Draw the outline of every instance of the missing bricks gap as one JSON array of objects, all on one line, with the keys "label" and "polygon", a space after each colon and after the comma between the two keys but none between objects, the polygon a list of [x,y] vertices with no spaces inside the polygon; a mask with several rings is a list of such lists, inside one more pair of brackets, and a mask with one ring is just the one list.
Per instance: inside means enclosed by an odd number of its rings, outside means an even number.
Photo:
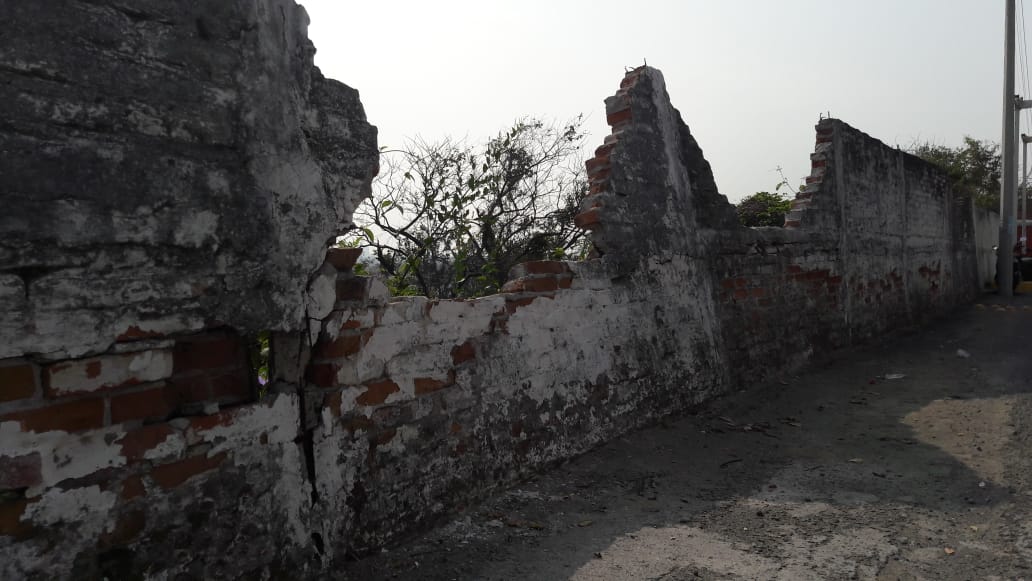
[{"label": "missing bricks gap", "polygon": [[271,376],[270,366],[272,349],[271,333],[267,331],[261,331],[255,335],[247,338],[246,342],[252,379],[257,385],[259,400],[263,399],[267,393],[269,380]]}]

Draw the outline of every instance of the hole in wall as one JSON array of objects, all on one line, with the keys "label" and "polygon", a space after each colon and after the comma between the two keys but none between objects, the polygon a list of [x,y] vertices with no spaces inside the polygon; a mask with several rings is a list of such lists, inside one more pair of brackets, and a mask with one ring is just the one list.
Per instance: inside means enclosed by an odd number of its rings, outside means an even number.
[{"label": "hole in wall", "polygon": [[321,556],[325,554],[324,547],[324,542],[322,537],[320,533],[314,532],[311,536],[314,544],[317,551]]},{"label": "hole in wall", "polygon": [[262,399],[267,393],[269,382],[272,375],[272,340],[270,331],[262,331],[247,339],[248,360],[250,365],[252,378],[257,387],[258,399]]}]

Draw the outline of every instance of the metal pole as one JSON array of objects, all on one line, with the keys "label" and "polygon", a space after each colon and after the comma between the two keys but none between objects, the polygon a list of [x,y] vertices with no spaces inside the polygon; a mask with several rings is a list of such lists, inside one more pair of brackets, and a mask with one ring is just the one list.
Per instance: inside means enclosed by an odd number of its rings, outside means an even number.
[{"label": "metal pole", "polygon": [[1002,152],[1002,174],[1000,226],[997,256],[997,277],[1000,296],[1012,297],[1013,271],[1012,273],[1014,239],[1016,227],[1015,210],[1015,193],[1017,178],[1016,164],[1017,126],[1016,100],[1014,91],[1015,81],[1015,22],[1016,4],[1015,0],[1006,0],[1005,36],[1003,125]]}]

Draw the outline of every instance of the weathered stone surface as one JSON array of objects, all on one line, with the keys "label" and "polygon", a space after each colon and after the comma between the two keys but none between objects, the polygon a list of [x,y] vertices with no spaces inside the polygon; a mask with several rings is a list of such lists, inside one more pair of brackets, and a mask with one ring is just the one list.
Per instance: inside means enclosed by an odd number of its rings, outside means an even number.
[{"label": "weathered stone surface", "polygon": [[101,0],[89,2],[4,2],[0,11],[6,30],[0,42],[0,98],[5,104],[0,130],[0,278],[0,358],[26,353],[77,356],[103,350],[131,325],[164,334],[198,329],[217,321],[245,332],[298,329],[302,324],[308,278],[323,262],[328,241],[348,227],[354,206],[367,194],[377,157],[375,129],[367,123],[356,91],[323,77],[312,63],[313,48],[306,36],[307,14],[291,0],[220,0],[131,3]]},{"label": "weathered stone surface", "polygon": [[608,119],[613,128],[613,142],[591,161],[606,159],[608,169],[592,179],[593,193],[583,203],[586,214],[598,214],[599,227],[592,227],[592,242],[606,261],[622,272],[634,269],[642,256],[667,252],[702,256],[698,233],[704,229],[737,227],[737,219],[733,208],[717,190],[709,164],[702,155],[702,151],[670,101],[662,74],[656,69],[644,67],[629,73],[617,94],[607,100],[607,110],[620,109],[617,113],[610,112]]},{"label": "weathered stone surface", "polygon": [[[349,316],[326,320],[326,364],[335,373],[317,387],[327,394],[321,423],[312,437],[323,528],[331,545],[347,544],[359,551],[373,549],[490,489],[739,385],[764,383],[828,353],[903,326],[919,323],[973,297],[978,287],[970,211],[953,197],[943,173],[835,120],[819,125],[815,179],[805,193],[816,219],[805,213],[798,228],[742,228],[715,186],[707,162],[667,97],[660,72],[641,68],[629,74],[607,107],[614,133],[587,164],[592,187],[581,217],[602,257],[582,263],[531,263],[514,268],[505,295],[469,301],[429,301],[424,298],[398,298],[385,306],[350,303]],[[355,337],[349,349],[333,349],[340,337]],[[363,288],[359,278],[347,284]]]},{"label": "weathered stone surface", "polygon": [[[0,45],[0,86],[16,103],[0,134],[0,190],[12,210],[0,218],[0,346],[0,367],[11,386],[0,394],[0,578],[323,578],[341,562],[390,543],[499,486],[739,385],[765,381],[833,350],[933,316],[971,297],[978,285],[970,207],[953,198],[943,174],[837,121],[819,124],[813,174],[785,229],[741,229],[654,68],[634,70],[606,106],[612,132],[589,164],[591,191],[578,222],[590,228],[599,257],[583,262],[540,261],[514,267],[504,293],[465,302],[389,296],[383,282],[354,275],[344,257],[325,257],[327,239],[347,224],[375,169],[375,137],[352,90],[317,76],[303,32],[303,13],[287,0],[135,4],[92,0],[59,12],[28,4],[0,5],[5,22],[26,22]],[[269,378],[258,382],[259,347],[247,334],[272,328]],[[41,46],[53,30],[66,30],[59,43]]]}]

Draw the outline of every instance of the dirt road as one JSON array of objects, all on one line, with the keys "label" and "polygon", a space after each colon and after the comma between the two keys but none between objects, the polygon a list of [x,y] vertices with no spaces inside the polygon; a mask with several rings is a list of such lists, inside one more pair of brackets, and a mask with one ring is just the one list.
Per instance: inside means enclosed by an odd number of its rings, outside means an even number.
[{"label": "dirt road", "polygon": [[355,563],[340,575],[345,579],[494,580],[654,580],[809,579],[946,580],[981,579],[1032,580],[1032,295],[1005,300],[990,296],[925,329],[840,356],[821,367],[767,386],[754,386],[711,403],[695,415],[626,436],[530,482],[523,483],[457,515],[451,523],[404,546]]}]

